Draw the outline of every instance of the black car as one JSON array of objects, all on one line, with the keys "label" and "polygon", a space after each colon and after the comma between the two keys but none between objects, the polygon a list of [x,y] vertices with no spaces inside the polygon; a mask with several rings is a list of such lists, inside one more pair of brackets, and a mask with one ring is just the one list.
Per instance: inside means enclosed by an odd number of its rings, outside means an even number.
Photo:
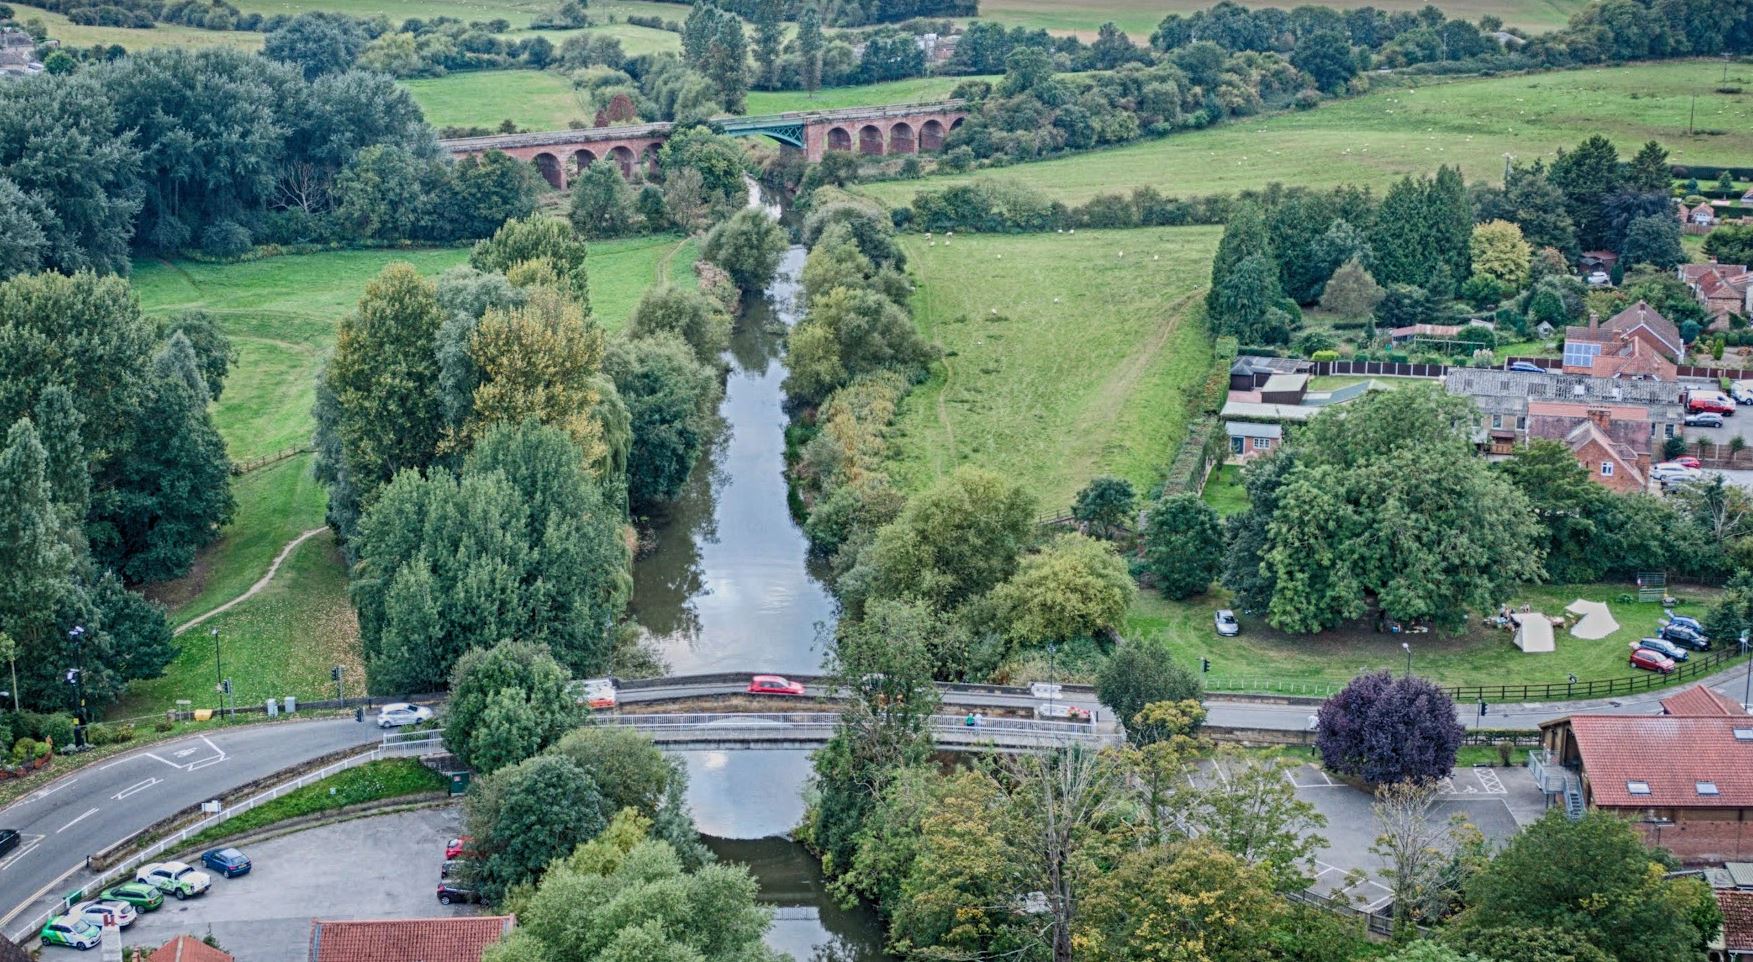
[{"label": "black car", "polygon": [[437,889],[437,898],[440,903],[446,905],[458,903],[474,903],[480,901],[480,896],[472,890],[463,887],[452,881],[446,880],[440,882]]},{"label": "black car", "polygon": [[1637,641],[1637,646],[1656,651],[1677,662],[1686,662],[1689,657],[1687,650],[1681,646],[1665,639],[1659,638],[1644,638]]},{"label": "black car", "polygon": [[1670,623],[1661,627],[1657,637],[1683,647],[1699,651],[1710,651],[1710,644],[1708,638],[1701,633],[1683,625]]}]

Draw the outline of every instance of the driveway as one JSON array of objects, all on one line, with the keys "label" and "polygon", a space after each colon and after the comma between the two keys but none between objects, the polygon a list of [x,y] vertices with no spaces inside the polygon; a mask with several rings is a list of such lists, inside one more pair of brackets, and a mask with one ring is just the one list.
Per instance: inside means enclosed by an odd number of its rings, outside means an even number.
[{"label": "driveway", "polygon": [[[365,818],[308,830],[243,848],[253,861],[252,873],[236,879],[215,878],[209,893],[182,903],[169,899],[160,911],[144,914],[124,935],[124,945],[155,947],[180,934],[211,935],[241,962],[307,962],[312,919],[417,918],[474,913],[470,906],[440,906],[435,894],[446,841],[458,832],[461,810],[453,806]],[[84,958],[83,953],[61,948],[45,948],[43,960]]]}]

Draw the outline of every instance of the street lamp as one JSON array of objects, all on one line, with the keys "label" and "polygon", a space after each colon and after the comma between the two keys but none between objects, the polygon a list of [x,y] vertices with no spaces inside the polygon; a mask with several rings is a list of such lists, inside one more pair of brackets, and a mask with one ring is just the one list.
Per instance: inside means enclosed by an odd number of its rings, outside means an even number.
[{"label": "street lamp", "polygon": [[[1744,710],[1753,710],[1753,659],[1749,659],[1747,678],[1744,690],[1743,706]],[[1739,637],[1740,652],[1744,655],[1748,654],[1750,646],[1750,631],[1744,628]]]},{"label": "street lamp", "polygon": [[214,641],[215,651],[216,679],[216,691],[223,691],[223,673],[221,655],[220,630],[217,626],[210,630],[210,635]]},{"label": "street lamp", "polygon": [[1401,646],[1405,652],[1407,661],[1406,676],[1409,677],[1412,673],[1412,651],[1408,642],[1402,642]]},{"label": "street lamp", "polygon": [[77,703],[74,749],[79,749],[83,743],[85,717],[85,704],[83,696],[82,675],[82,641],[85,630],[82,626],[74,626],[68,633],[75,646],[75,667],[68,672],[68,681],[75,686]]}]

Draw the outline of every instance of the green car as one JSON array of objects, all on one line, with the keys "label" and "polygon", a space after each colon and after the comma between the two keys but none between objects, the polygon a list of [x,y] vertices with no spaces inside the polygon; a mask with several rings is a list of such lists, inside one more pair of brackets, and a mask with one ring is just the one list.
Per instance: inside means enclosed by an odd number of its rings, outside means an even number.
[{"label": "green car", "polygon": [[101,899],[125,902],[141,911],[153,911],[159,909],[164,903],[164,894],[151,884],[142,882],[130,882],[106,889],[100,895]]},{"label": "green car", "polygon": [[40,939],[44,945],[59,945],[85,950],[95,947],[101,943],[101,932],[98,927],[76,916],[56,916],[49,919],[40,932]]}]

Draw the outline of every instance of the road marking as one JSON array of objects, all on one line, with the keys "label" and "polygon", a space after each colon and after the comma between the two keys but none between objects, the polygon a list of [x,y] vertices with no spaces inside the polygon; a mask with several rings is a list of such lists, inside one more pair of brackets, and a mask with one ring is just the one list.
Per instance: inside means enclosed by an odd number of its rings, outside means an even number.
[{"label": "road marking", "polygon": [[[80,861],[35,892],[25,900],[14,907],[4,916],[0,918],[0,926],[8,925],[20,914],[52,890],[58,887],[70,877],[86,867],[85,861]],[[13,939],[16,943],[27,937],[35,931],[35,924],[46,917],[46,912],[23,931],[14,935]]]},{"label": "road marking", "polygon": [[94,814],[100,809],[93,807],[56,830],[56,834],[63,832],[69,828],[93,814]]},{"label": "road marking", "polygon": [[192,772],[205,767],[225,761],[228,756],[220,755],[202,759],[185,766],[185,770]]},{"label": "road marking", "polygon": [[34,836],[32,841],[0,863],[0,872],[8,869],[16,862],[40,847],[42,836]]},{"label": "road marking", "polygon": [[150,777],[124,789],[111,797],[116,800],[124,800],[132,795],[150,788],[160,783],[161,779]]}]

